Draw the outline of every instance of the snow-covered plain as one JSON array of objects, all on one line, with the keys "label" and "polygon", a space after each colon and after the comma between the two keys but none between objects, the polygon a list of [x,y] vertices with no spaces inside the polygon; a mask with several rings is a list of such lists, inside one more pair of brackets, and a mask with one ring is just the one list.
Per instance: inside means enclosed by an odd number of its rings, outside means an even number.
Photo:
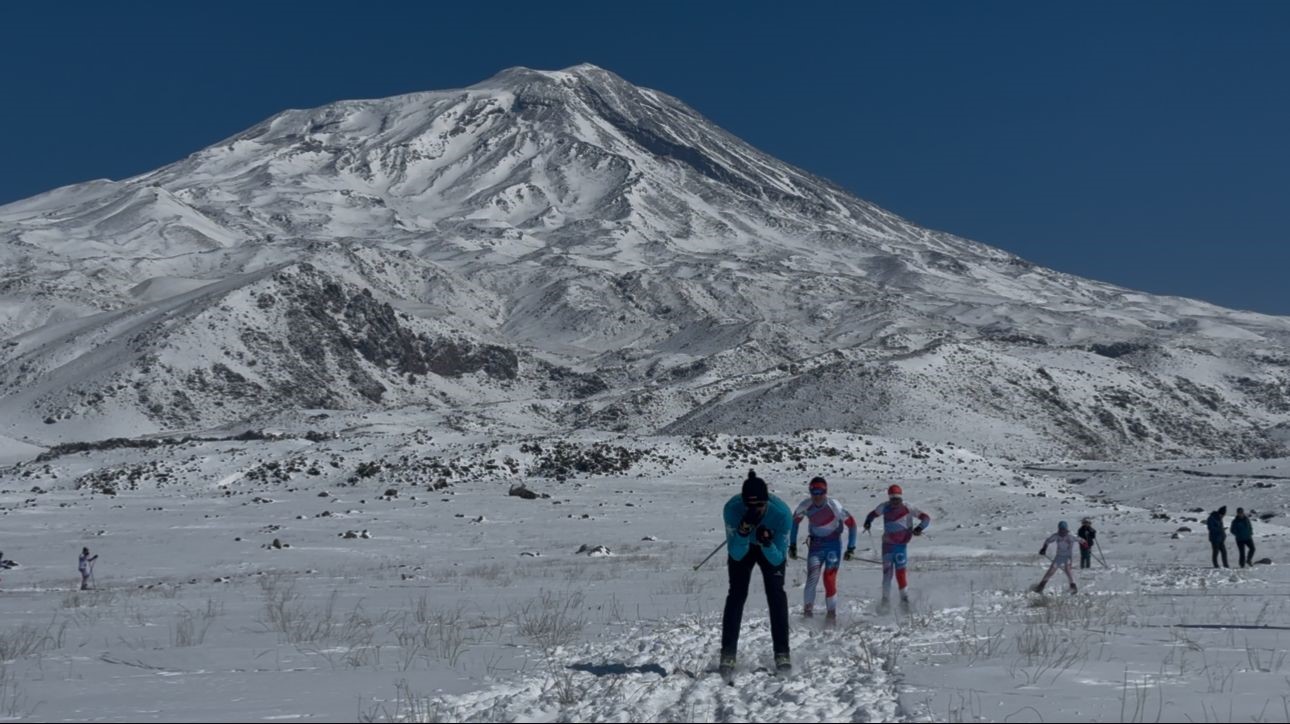
[{"label": "snow-covered plain", "polygon": [[[256,437],[69,452],[0,469],[0,551],[22,565],[0,577],[1,715],[55,721],[354,719],[688,721],[967,720],[1285,720],[1290,579],[1283,565],[1214,572],[1197,507],[1241,506],[1276,516],[1255,525],[1260,557],[1283,558],[1290,461],[1157,463],[1129,466],[1067,461],[1019,467],[948,446],[897,439],[824,433],[778,436],[499,438],[453,430],[426,410],[313,417],[308,426],[283,423]],[[755,583],[746,614],[739,675],[731,688],[713,674],[725,584],[721,555],[697,572],[692,569],[722,538],[718,510],[754,466],[777,494],[795,503],[811,474],[828,476],[832,493],[858,515],[872,508],[893,479],[935,520],[932,530],[912,546],[912,615],[874,615],[879,567],[857,560],[842,568],[842,618],[836,629],[799,617],[804,563],[790,562],[794,676],[783,681],[757,671],[770,655],[764,599]],[[1077,520],[1094,517],[1108,564],[1078,573],[1081,594],[1068,597],[1059,576],[1045,598],[1024,592],[1045,570],[1038,546],[1060,519]],[[75,559],[82,545],[99,554],[95,591],[76,591]],[[862,535],[859,556],[875,559],[874,540]],[[527,499],[507,493],[520,482],[542,497]]]}]

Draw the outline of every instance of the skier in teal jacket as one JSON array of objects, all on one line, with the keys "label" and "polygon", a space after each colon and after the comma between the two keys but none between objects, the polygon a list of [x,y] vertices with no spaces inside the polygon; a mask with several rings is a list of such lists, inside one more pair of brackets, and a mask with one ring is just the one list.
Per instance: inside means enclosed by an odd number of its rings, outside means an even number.
[{"label": "skier in teal jacket", "polygon": [[734,669],[743,610],[753,568],[760,568],[768,603],[776,668],[781,671],[791,670],[788,629],[788,606],[784,584],[789,532],[792,526],[792,513],[787,504],[776,496],[770,495],[766,483],[751,469],[739,495],[732,497],[724,507],[723,515],[727,539],[729,588],[723,615],[720,673],[728,678]]}]

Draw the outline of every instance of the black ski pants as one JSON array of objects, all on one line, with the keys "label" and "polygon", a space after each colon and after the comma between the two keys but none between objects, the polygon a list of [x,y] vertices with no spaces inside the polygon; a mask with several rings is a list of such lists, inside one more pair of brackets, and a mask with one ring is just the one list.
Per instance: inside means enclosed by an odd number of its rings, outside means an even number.
[{"label": "black ski pants", "polygon": [[1237,543],[1239,558],[1239,565],[1243,567],[1254,564],[1255,545],[1252,540],[1245,540],[1237,539]]},{"label": "black ski pants", "polygon": [[1219,560],[1220,554],[1222,559],[1222,566],[1225,568],[1230,567],[1228,561],[1228,556],[1225,541],[1215,541],[1211,540],[1212,552],[1212,563],[1215,568],[1219,567]]},{"label": "black ski pants", "polygon": [[753,545],[741,561],[728,557],[729,590],[725,604],[722,625],[722,655],[736,655],[743,611],[754,567],[760,568],[768,603],[774,654],[789,654],[788,605],[784,587],[786,561],[776,566],[767,560],[760,546]]}]

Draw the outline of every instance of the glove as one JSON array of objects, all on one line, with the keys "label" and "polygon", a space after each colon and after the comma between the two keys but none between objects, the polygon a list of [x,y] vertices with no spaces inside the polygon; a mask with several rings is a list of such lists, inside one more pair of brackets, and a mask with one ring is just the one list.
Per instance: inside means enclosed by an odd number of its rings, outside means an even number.
[{"label": "glove", "polygon": [[737,528],[737,534],[741,536],[745,536],[750,535],[753,531],[753,526],[750,524],[745,522],[741,522]]},{"label": "glove", "polygon": [[756,530],[756,539],[758,543],[764,546],[772,543],[774,536],[774,532],[768,528],[760,525]]},{"label": "glove", "polygon": [[914,536],[921,536],[923,533],[923,529],[920,525],[920,527],[915,527],[912,532]]},{"label": "glove", "polygon": [[871,532],[870,529],[870,525],[871,524],[867,523],[863,525],[863,530],[866,532]]},{"label": "glove", "polygon": [[1046,547],[1042,547],[1039,553],[1042,556],[1046,556]]},{"label": "glove", "polygon": [[790,559],[794,560],[798,559],[797,546],[796,544],[790,544],[788,554]]},{"label": "glove", "polygon": [[856,548],[850,547],[845,550],[844,556],[844,560],[849,561],[853,559]]}]

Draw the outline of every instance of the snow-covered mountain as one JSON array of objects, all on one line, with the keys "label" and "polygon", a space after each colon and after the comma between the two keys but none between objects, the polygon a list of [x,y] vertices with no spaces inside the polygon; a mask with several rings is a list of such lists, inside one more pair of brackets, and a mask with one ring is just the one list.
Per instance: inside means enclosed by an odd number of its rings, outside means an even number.
[{"label": "snow-covered mountain", "polygon": [[544,429],[750,433],[825,428],[915,436],[1026,456],[1258,455],[1280,448],[1290,430],[1290,319],[1230,310],[1191,300],[1148,295],[1048,270],[991,247],[915,225],[745,144],[669,95],[633,85],[606,70],[585,64],[554,73],[514,68],[469,88],[287,111],[172,165],[128,180],[79,183],[0,208],[0,435],[41,443],[234,424],[287,409],[352,409],[416,405],[459,411],[464,425],[517,424]]}]

